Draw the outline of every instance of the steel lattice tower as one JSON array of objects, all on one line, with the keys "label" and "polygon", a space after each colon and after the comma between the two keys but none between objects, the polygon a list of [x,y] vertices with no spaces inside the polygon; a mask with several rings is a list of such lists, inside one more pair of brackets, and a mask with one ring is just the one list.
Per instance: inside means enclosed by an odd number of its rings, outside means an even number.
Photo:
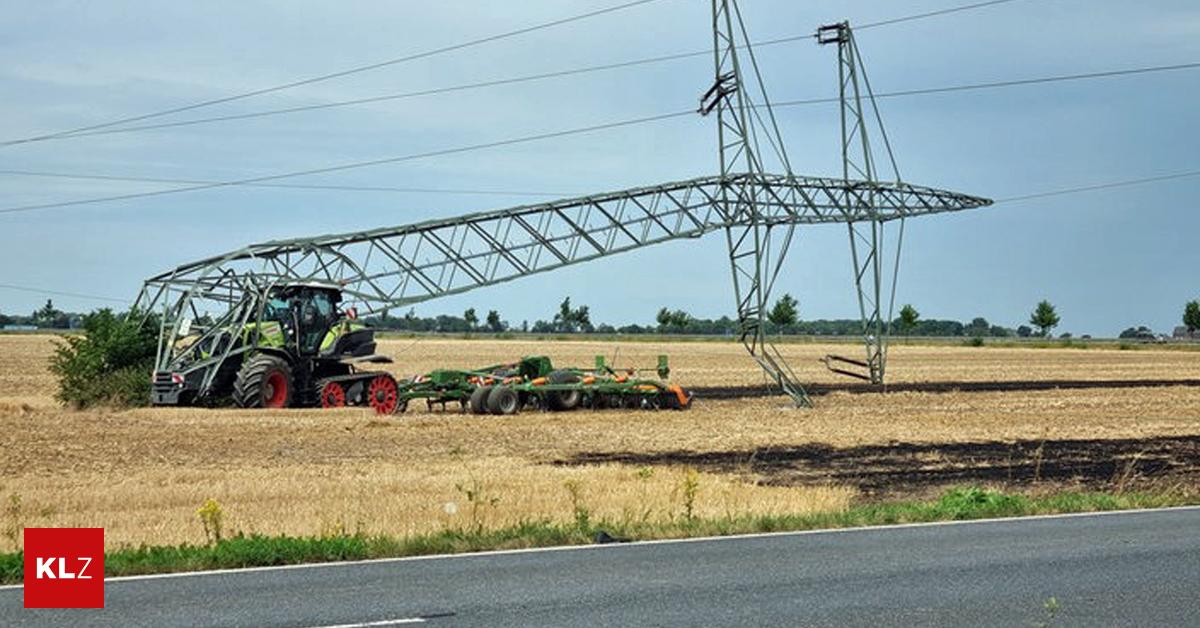
[{"label": "steel lattice tower", "polygon": [[[254,342],[236,342],[247,323],[257,321],[256,298],[280,284],[315,280],[340,285],[347,300],[368,315],[669,241],[724,233],[730,261],[741,342],[773,381],[799,405],[809,405],[809,398],[785,360],[766,337],[766,306],[798,225],[847,223],[866,346],[867,361],[833,358],[866,369],[867,375],[836,369],[880,384],[884,378],[890,311],[884,316],[881,296],[887,283],[883,260],[885,227],[890,221],[900,224],[890,290],[893,302],[904,219],[991,205],[988,199],[906,183],[878,181],[867,128],[872,116],[895,166],[850,27],[845,23],[819,28],[817,42],[838,45],[843,169],[841,179],[794,175],[735,0],[712,1],[715,80],[701,100],[700,113],[716,119],[720,171],[717,175],[373,230],[267,242],[186,264],[147,279],[134,307],[162,317],[156,370],[200,377],[199,397],[209,392],[219,366],[232,356],[252,350]],[[189,346],[217,346],[220,350],[197,360],[187,354]],[[864,103],[875,109],[868,117]]]}]

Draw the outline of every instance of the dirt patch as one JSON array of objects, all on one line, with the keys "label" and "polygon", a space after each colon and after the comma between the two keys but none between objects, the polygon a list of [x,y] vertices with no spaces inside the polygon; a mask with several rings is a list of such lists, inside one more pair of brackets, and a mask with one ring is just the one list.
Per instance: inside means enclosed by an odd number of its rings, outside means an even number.
[{"label": "dirt patch", "polygon": [[993,441],[945,443],[896,443],[838,448],[822,444],[723,451],[672,451],[656,453],[582,453],[552,463],[558,465],[580,465],[615,462],[644,466],[689,466],[710,472],[750,475],[760,484],[790,486],[831,484],[856,486],[866,497],[890,497],[923,494],[957,484],[997,484],[1023,489],[1041,483],[1067,484],[1090,489],[1132,488],[1150,483],[1179,483],[1194,487],[1200,486],[1200,435],[1133,439],[1093,439]]}]

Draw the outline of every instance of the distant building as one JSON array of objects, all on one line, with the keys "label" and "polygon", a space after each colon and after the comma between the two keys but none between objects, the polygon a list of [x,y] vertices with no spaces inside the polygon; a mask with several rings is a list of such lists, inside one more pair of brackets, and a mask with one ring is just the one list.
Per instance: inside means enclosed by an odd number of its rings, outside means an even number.
[{"label": "distant building", "polygon": [[1189,333],[1185,326],[1178,326],[1174,328],[1173,338],[1178,339],[1191,339],[1200,337],[1195,333]]},{"label": "distant building", "polygon": [[3,326],[3,331],[35,331],[39,328],[33,325],[8,324]]}]

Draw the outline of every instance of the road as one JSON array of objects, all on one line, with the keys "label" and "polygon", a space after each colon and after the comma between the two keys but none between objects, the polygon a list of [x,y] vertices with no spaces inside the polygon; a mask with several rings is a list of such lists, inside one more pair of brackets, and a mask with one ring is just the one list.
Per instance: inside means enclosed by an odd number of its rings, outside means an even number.
[{"label": "road", "polygon": [[[20,587],[0,588],[0,623],[27,626],[278,626],[285,627],[414,625],[443,626],[604,626],[920,625],[1075,626],[1122,625],[1167,626],[1200,625],[1200,508],[1152,511],[665,542],[207,573],[196,575],[108,580],[105,610],[23,610]],[[1043,605],[1053,596],[1060,608],[1053,615]]]}]

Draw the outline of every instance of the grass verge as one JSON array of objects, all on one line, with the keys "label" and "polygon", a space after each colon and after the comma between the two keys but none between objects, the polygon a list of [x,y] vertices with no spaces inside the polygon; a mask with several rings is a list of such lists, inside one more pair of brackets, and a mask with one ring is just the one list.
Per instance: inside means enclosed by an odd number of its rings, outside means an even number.
[{"label": "grass verge", "polygon": [[[133,575],[395,557],[461,553],[492,550],[591,544],[600,533],[623,540],[645,540],[856,527],[879,525],[1182,506],[1200,504],[1200,494],[1172,492],[1143,493],[1062,492],[1038,497],[967,487],[948,490],[937,501],[880,503],[855,507],[845,511],[805,515],[745,515],[708,519],[679,518],[668,522],[627,523],[589,520],[585,517],[573,523],[534,521],[499,529],[455,529],[403,538],[354,534],[306,537],[241,535],[204,545],[147,546],[117,549],[106,553],[104,570],[109,577]],[[17,584],[23,580],[22,552],[0,554],[0,584]]]}]

